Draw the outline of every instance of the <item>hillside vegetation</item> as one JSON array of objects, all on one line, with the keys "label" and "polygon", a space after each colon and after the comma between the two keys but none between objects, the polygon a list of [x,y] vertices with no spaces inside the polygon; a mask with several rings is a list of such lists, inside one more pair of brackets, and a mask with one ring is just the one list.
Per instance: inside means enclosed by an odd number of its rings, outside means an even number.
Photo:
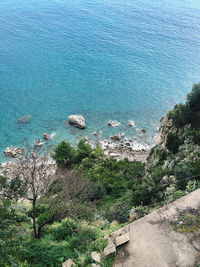
[{"label": "hillside vegetation", "polygon": [[[64,261],[70,258],[79,266],[90,266],[94,261],[91,257],[91,251],[98,251],[103,254],[103,250],[107,245],[104,236],[131,221],[138,219],[156,208],[166,204],[200,187],[200,83],[192,87],[192,92],[187,95],[186,103],[177,105],[161,120],[160,133],[157,145],[151,149],[146,165],[137,161],[131,162],[126,159],[121,161],[105,157],[102,149],[97,145],[94,151],[85,141],[81,140],[75,149],[65,140],[55,147],[51,155],[56,162],[57,168],[55,174],[41,162],[40,150],[34,148],[19,159],[19,167],[12,178],[5,174],[0,180],[0,266],[61,266]],[[102,266],[111,266],[112,258],[105,259],[103,256]],[[46,157],[42,156],[44,163]],[[199,228],[199,223],[194,225]]]}]

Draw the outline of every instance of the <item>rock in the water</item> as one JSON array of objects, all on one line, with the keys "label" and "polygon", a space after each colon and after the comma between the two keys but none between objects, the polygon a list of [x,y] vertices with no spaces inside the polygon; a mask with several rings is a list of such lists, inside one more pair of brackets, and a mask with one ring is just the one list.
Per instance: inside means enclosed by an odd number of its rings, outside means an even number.
[{"label": "rock in the water", "polygon": [[81,129],[85,129],[86,128],[86,124],[85,119],[83,116],[79,115],[71,115],[68,117],[69,123],[69,124],[73,125],[73,126]]},{"label": "rock in the water", "polygon": [[24,116],[23,116],[19,118],[18,118],[17,122],[19,123],[26,124],[30,122],[32,118],[32,116],[28,115]]},{"label": "rock in the water", "polygon": [[94,136],[100,136],[101,134],[101,132],[95,131],[92,133]]},{"label": "rock in the water", "polygon": [[131,127],[136,127],[136,123],[132,120],[129,120],[129,122],[128,126]]},{"label": "rock in the water", "polygon": [[49,134],[45,133],[43,136],[44,139],[48,140],[49,138]]},{"label": "rock in the water", "polygon": [[68,260],[62,263],[62,267],[75,267],[76,265],[73,261],[72,259],[68,259]]},{"label": "rock in the water", "polygon": [[141,131],[144,135],[147,131],[146,129],[142,129]]},{"label": "rock in the water", "polygon": [[95,251],[94,250],[91,254],[91,258],[96,262],[100,263],[101,261],[101,254],[99,252]]},{"label": "rock in the water", "polygon": [[119,134],[117,135],[111,136],[111,139],[115,141],[120,141],[124,138],[125,134]]},{"label": "rock in the water", "polygon": [[108,124],[108,126],[113,127],[117,127],[121,124],[117,121],[115,120],[111,121],[109,121]]},{"label": "rock in the water", "polygon": [[34,142],[35,146],[39,146],[38,147],[43,145],[43,141],[40,139],[38,140],[37,140]]},{"label": "rock in the water", "polygon": [[86,142],[88,141],[88,137],[86,135],[84,138],[85,143]]},{"label": "rock in the water", "polygon": [[5,156],[15,158],[24,152],[25,151],[21,148],[15,147],[8,147],[4,152],[4,154]]}]

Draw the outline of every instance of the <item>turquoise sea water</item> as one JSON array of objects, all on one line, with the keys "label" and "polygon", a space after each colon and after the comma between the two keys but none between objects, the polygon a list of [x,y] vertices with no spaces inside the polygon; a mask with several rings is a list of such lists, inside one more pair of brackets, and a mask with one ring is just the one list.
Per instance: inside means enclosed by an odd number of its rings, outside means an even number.
[{"label": "turquoise sea water", "polygon": [[[58,0],[0,0],[0,91],[1,95],[0,114],[0,160],[3,161],[3,150],[9,145],[20,146],[25,140],[29,142],[42,138],[43,133],[56,133],[55,144],[64,138],[73,143],[82,136],[91,137],[93,131],[101,130],[104,137],[119,132],[126,132],[128,137],[138,138],[139,142],[151,142],[153,136],[156,132],[160,119],[175,103],[184,101],[184,97],[190,90],[193,83],[200,81],[200,0],[194,0]],[[85,131],[74,130],[66,123],[69,114],[81,114],[85,116],[88,127]],[[19,125],[16,120],[23,115],[32,115],[32,121],[26,125]],[[108,119],[115,119],[121,122],[121,127],[111,130],[107,125]],[[134,120],[137,124],[137,128],[133,129],[127,128],[128,119]],[[140,128],[148,129],[146,137],[140,135]]]}]

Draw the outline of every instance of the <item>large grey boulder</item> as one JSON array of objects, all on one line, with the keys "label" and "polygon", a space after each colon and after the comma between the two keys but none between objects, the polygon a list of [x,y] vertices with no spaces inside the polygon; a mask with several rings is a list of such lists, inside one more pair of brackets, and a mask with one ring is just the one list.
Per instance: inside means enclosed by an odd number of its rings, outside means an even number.
[{"label": "large grey boulder", "polygon": [[85,129],[86,128],[86,124],[85,119],[83,116],[79,115],[70,115],[68,118],[69,124],[74,126],[75,127],[82,129]]},{"label": "large grey boulder", "polygon": [[116,248],[115,244],[112,243],[110,244],[105,248],[104,249],[104,253],[105,257],[106,257],[115,253],[116,253]]},{"label": "large grey boulder", "polygon": [[111,139],[115,141],[120,141],[124,138],[125,134],[119,134],[117,135],[111,136]]}]

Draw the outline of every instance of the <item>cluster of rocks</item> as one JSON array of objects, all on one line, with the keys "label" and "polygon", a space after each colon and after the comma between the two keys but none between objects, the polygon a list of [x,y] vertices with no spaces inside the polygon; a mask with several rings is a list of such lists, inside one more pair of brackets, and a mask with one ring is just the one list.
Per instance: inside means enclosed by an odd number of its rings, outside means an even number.
[{"label": "cluster of rocks", "polygon": [[[136,145],[135,141],[132,139],[125,139],[123,134],[119,136],[116,137],[118,138],[112,138],[111,136],[111,140],[108,140],[104,139],[100,141],[100,144],[103,150],[104,150],[104,154],[109,158],[114,158],[118,160],[122,160],[126,158],[130,161],[132,161],[136,160],[145,163],[147,158],[149,154],[149,148],[144,146]],[[119,138],[122,137],[122,139]]]},{"label": "cluster of rocks", "polygon": [[16,147],[10,146],[12,147],[7,147],[4,152],[4,154],[6,157],[10,157],[15,158],[24,153],[24,150],[22,148]]},{"label": "cluster of rocks", "polygon": [[[86,122],[85,118],[81,115],[70,115],[68,118],[68,120],[69,124],[77,128],[81,129],[85,129],[86,127]],[[116,127],[120,126],[120,122],[119,122],[115,120],[109,120],[108,122],[108,126],[112,127]],[[133,120],[129,120],[128,125],[130,127],[136,128],[136,124]],[[141,129],[141,133],[145,134],[147,130],[145,129]],[[95,134],[95,133],[99,133],[98,132],[94,132],[94,134],[94,135],[98,135],[99,134]]]},{"label": "cluster of rocks", "polygon": [[[130,238],[130,225],[128,225],[124,227],[104,237],[108,242],[108,244],[107,246],[102,254],[96,251],[91,252],[91,258],[96,262],[90,265],[93,267],[100,267],[102,263],[103,258],[111,256],[111,255],[116,253],[116,248],[129,242]],[[76,265],[73,261],[72,259],[68,259],[68,260],[62,263],[62,267],[75,267]]]},{"label": "cluster of rocks", "polygon": [[16,170],[16,164],[14,162],[10,161],[11,162],[7,162],[0,164],[0,176],[2,175],[3,177],[6,173],[7,176],[8,174],[8,176],[13,174]]},{"label": "cluster of rocks", "polygon": [[111,255],[116,253],[116,249],[117,247],[127,243],[130,239],[130,225],[128,225],[106,236],[105,237],[105,238],[108,242],[108,246],[104,249],[104,253],[105,257],[107,257]]}]

